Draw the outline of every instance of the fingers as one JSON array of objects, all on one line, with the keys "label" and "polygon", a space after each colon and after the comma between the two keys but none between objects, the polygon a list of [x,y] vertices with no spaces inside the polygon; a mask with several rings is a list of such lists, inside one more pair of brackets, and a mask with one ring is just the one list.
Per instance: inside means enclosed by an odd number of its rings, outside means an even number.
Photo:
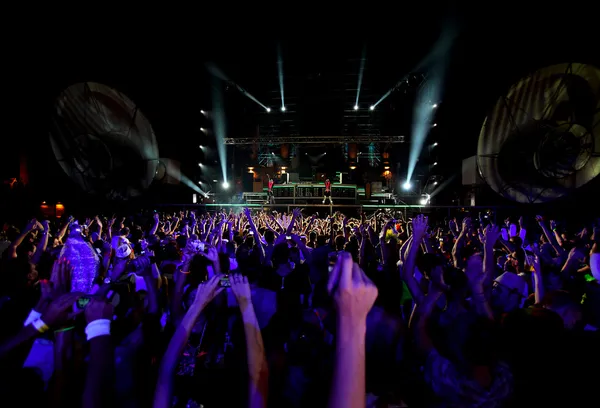
[{"label": "fingers", "polygon": [[229,281],[230,279],[231,286],[234,291],[236,290],[238,286],[244,285],[248,285],[249,284],[248,279],[247,277],[240,274],[233,274],[229,276]]},{"label": "fingers", "polygon": [[350,253],[344,252],[338,257],[338,262],[340,266],[339,278],[338,287],[343,288],[348,288],[352,286],[352,278],[353,264],[353,260]]},{"label": "fingers", "polygon": [[216,275],[215,275],[206,282],[204,283],[205,287],[211,291],[214,291],[217,286],[219,285],[220,280],[220,276]]},{"label": "fingers", "polygon": [[64,292],[68,292],[70,289],[71,279],[71,275],[72,267],[69,261],[65,258],[63,258],[62,262],[59,267],[61,283],[61,287]]},{"label": "fingers", "polygon": [[352,278],[353,282],[357,283],[361,283],[368,284],[368,279],[361,269],[359,265],[357,263],[353,263],[352,268]]},{"label": "fingers", "polygon": [[341,266],[340,265],[339,258],[338,260],[333,267],[333,268],[329,276],[327,287],[328,292],[330,295],[333,291],[338,285],[340,273]]},{"label": "fingers", "polygon": [[240,274],[233,274],[229,276],[229,278],[232,288],[234,285],[238,285],[240,284],[240,280],[241,276]]}]

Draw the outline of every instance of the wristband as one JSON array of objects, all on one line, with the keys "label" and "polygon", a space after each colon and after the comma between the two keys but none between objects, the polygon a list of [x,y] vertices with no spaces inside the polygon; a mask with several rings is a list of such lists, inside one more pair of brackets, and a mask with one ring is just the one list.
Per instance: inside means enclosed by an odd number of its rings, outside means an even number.
[{"label": "wristband", "polygon": [[24,326],[26,326],[30,324],[41,317],[41,313],[38,312],[33,309],[32,309],[29,314],[27,318],[24,323]]},{"label": "wristband", "polygon": [[85,330],[88,341],[96,337],[110,335],[110,327],[111,321],[108,319],[98,319],[93,321],[88,324]]},{"label": "wristband", "polygon": [[190,274],[190,272],[188,271],[180,271],[180,273],[185,274]]},{"label": "wristband", "polygon": [[47,326],[45,322],[40,318],[36,319],[31,324],[35,327],[38,332],[43,333],[49,330],[49,326]]}]

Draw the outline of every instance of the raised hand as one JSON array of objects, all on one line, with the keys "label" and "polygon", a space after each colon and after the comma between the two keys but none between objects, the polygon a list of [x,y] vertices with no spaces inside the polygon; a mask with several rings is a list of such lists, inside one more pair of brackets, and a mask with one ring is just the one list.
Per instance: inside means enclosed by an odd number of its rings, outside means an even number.
[{"label": "raised hand", "polygon": [[90,300],[89,304],[85,307],[85,317],[87,322],[89,323],[93,321],[101,319],[105,319],[112,320],[114,313],[114,308],[112,304],[107,302],[106,299],[99,297],[95,297]]},{"label": "raised hand", "polygon": [[232,274],[229,278],[232,291],[242,311],[251,303],[251,291],[249,283],[247,277],[240,274]]},{"label": "raised hand", "polygon": [[71,290],[71,273],[73,268],[69,261],[65,258],[61,258],[54,262],[53,268],[51,273],[50,282],[52,288],[55,295],[52,297],[54,298],[60,295],[67,293]]},{"label": "raised hand", "polygon": [[204,257],[208,260],[214,263],[219,261],[219,256],[217,251],[215,247],[208,247],[206,253],[202,252],[198,252],[198,254]]},{"label": "raised hand", "polygon": [[220,276],[215,275],[212,278],[205,282],[201,283],[198,287],[194,301],[193,306],[202,309],[211,302],[213,298],[223,291],[224,288],[219,288]]},{"label": "raised hand", "polygon": [[339,255],[336,264],[331,272],[327,286],[328,291],[333,298],[341,322],[350,324],[359,323],[365,323],[367,315],[374,303],[378,295],[378,291],[376,287],[368,278],[357,264],[353,262],[351,254],[344,252]]},{"label": "raised hand", "polygon": [[467,233],[472,226],[472,221],[470,217],[466,217],[463,219],[462,226],[462,231],[463,233]]},{"label": "raised hand", "polygon": [[501,232],[499,228],[499,227],[496,226],[491,224],[485,228],[484,233],[485,241],[485,245],[489,247],[493,247],[501,236]]},{"label": "raised hand", "polygon": [[455,220],[451,219],[452,220],[449,220],[448,224],[451,231],[455,231],[457,228]]},{"label": "raised hand", "polygon": [[428,217],[425,216],[421,214],[418,215],[418,216],[414,218],[412,223],[413,225],[413,231],[414,239],[417,240],[424,238],[427,232],[428,221]]},{"label": "raised hand", "polygon": [[71,292],[62,295],[50,303],[46,311],[42,315],[42,320],[50,327],[54,327],[58,325],[66,323],[71,317],[69,313],[71,310],[74,303],[83,293]]},{"label": "raised hand", "polygon": [[294,208],[293,211],[292,215],[297,218],[301,216],[301,209],[299,208]]}]

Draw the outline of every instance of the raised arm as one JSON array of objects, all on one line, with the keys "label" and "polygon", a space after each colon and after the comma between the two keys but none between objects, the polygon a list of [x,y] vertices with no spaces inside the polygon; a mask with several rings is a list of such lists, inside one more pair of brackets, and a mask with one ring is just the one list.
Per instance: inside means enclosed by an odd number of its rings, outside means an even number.
[{"label": "raised arm", "polygon": [[194,302],[177,328],[172,338],[163,357],[159,370],[154,402],[154,408],[168,408],[172,406],[173,383],[176,366],[180,356],[196,322],[202,311],[218,293],[222,292],[222,288],[218,288],[220,277],[215,276],[208,281],[199,285]]},{"label": "raised arm", "polygon": [[239,274],[233,274],[230,279],[232,292],[233,292],[239,305],[243,321],[246,344],[249,380],[248,387],[248,408],[264,408],[267,404],[269,373],[263,341],[257,318],[251,300],[251,291],[247,278]]},{"label": "raised arm", "polygon": [[16,250],[21,243],[24,239],[28,235],[36,228],[38,223],[36,219],[32,219],[26,226],[19,236],[11,243],[7,250],[9,258],[16,258],[17,254]]},{"label": "raised arm", "polygon": [[422,215],[419,215],[413,219],[413,233],[412,238],[406,259],[402,268],[401,269],[401,276],[410,291],[413,298],[417,304],[421,303],[424,295],[417,281],[414,276],[414,272],[417,256],[421,246],[418,243],[422,240],[426,233],[428,218]]},{"label": "raised arm", "polygon": [[37,246],[36,251],[31,260],[32,264],[38,264],[42,256],[46,250],[48,242],[49,224],[49,220],[44,220],[38,227],[41,232],[41,236]]},{"label": "raised arm", "polygon": [[357,264],[353,263],[352,256],[344,251],[338,258],[337,262],[330,275],[327,288],[333,299],[338,313],[333,380],[329,398],[329,408],[362,408],[366,407],[365,394],[365,344],[367,315],[375,301],[378,294],[377,288],[366,276]]}]

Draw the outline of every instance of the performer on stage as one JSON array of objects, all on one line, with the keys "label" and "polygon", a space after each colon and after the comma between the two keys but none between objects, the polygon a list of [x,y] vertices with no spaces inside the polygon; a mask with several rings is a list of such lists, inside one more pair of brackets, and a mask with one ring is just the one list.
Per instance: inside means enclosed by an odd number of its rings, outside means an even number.
[{"label": "performer on stage", "polygon": [[333,205],[333,202],[331,196],[331,183],[329,179],[328,178],[325,182],[325,190],[324,195],[323,204],[326,204],[326,201],[329,200],[330,205]]},{"label": "performer on stage", "polygon": [[275,201],[273,191],[274,180],[267,174],[268,180],[269,178],[268,185],[268,197],[267,204],[275,204]]}]

